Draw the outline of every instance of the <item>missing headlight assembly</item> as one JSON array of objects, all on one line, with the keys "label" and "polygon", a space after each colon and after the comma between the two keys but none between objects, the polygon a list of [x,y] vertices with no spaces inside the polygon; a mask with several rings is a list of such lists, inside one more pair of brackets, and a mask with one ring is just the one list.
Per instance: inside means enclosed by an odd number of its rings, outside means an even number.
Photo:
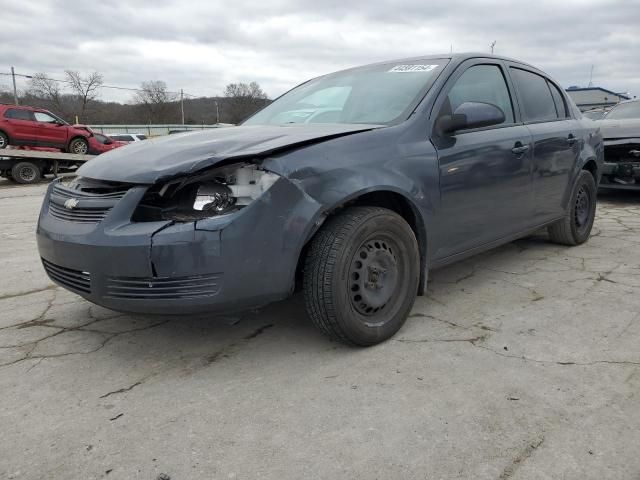
[{"label": "missing headlight assembly", "polygon": [[132,220],[138,222],[169,220],[181,222],[194,221],[212,217],[231,214],[245,207],[261,196],[265,192],[280,178],[277,174],[263,170],[257,165],[243,163],[217,168],[202,174],[175,179],[162,184],[151,186],[133,214]]}]

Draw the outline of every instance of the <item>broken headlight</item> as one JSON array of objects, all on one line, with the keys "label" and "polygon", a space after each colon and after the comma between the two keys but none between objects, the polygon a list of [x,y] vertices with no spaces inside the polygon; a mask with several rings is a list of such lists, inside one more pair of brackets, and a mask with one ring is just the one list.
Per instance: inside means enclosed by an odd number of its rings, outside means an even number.
[{"label": "broken headlight", "polygon": [[133,215],[133,221],[156,221],[160,220],[191,221],[233,213],[248,205],[269,189],[277,180],[279,176],[261,169],[254,165],[243,164],[219,168],[202,175],[174,180],[163,185],[150,188]]}]

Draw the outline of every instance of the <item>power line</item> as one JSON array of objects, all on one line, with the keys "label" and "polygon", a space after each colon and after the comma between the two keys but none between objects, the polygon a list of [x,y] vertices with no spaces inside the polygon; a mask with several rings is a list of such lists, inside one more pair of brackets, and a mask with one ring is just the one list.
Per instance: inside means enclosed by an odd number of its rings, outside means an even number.
[{"label": "power line", "polygon": [[[140,88],[126,87],[110,85],[106,85],[102,84],[97,88],[103,88],[136,92],[144,92],[145,90]],[[0,75],[22,77],[28,79],[33,79],[36,75],[31,75],[21,74],[17,73],[13,74],[10,72],[0,72]],[[74,82],[66,80],[51,78],[52,77],[40,76],[45,80],[54,81],[54,82],[70,84]],[[183,92],[184,97],[199,98],[204,97]],[[181,92],[168,91],[165,93],[180,95]]]}]

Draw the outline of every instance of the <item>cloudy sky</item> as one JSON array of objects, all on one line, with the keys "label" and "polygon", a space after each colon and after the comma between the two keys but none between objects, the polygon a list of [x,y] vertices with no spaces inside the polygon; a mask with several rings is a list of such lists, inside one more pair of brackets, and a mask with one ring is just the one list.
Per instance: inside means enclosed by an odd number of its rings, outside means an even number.
[{"label": "cloudy sky", "polygon": [[[139,0],[134,1],[0,0],[0,72],[7,72],[13,64],[20,73],[42,72],[60,79],[65,69],[102,72],[106,84],[137,88],[143,80],[164,80],[171,90],[183,89],[193,95],[219,95],[228,82],[257,81],[272,98],[305,79],[341,68],[388,59],[437,53],[490,50],[489,43],[496,41],[496,53],[524,60],[545,70],[564,85],[588,85],[590,69],[594,65],[593,83],[612,90],[640,95],[640,3],[636,0],[491,1],[469,0],[211,0],[207,1]],[[101,97],[106,100],[129,101],[132,93],[103,89]],[[8,88],[11,80],[0,75],[0,87]],[[19,88],[26,88],[26,81],[19,81]]]}]

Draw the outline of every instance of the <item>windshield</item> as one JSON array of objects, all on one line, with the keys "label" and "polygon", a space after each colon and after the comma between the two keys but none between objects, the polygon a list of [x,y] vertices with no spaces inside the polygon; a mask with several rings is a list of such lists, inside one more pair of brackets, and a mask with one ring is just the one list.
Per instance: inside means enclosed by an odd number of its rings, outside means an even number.
[{"label": "windshield", "polygon": [[627,119],[640,118],[640,101],[633,101],[635,102],[622,103],[613,108],[605,117],[607,119]]},{"label": "windshield", "polygon": [[247,120],[243,125],[334,123],[361,124],[389,124],[409,114],[408,110],[413,109],[420,100],[445,63],[442,59],[368,66],[336,73],[314,79],[293,89]]}]

